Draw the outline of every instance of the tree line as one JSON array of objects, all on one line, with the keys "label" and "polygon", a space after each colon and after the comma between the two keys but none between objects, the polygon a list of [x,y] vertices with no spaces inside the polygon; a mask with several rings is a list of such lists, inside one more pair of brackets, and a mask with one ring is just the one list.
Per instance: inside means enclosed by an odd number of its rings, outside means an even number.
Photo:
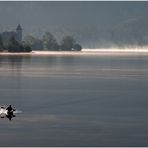
[{"label": "tree line", "polygon": [[58,51],[81,51],[82,48],[80,44],[77,43],[75,39],[71,36],[67,36],[63,37],[63,38],[60,44],[59,45],[55,38],[50,32],[46,32],[43,36],[42,39],[40,39],[31,35],[27,35],[21,43],[16,40],[14,36],[12,36],[7,44],[4,44],[1,34],[0,37],[0,50],[1,52],[7,50],[5,51],[12,52],[31,52],[33,50],[37,50]]},{"label": "tree line", "polygon": [[11,52],[31,52],[32,50],[30,46],[26,44],[19,43],[15,38],[16,37],[12,36],[7,44],[4,44],[2,38],[1,34],[0,36],[0,52],[6,51]]},{"label": "tree line", "polygon": [[43,35],[42,39],[40,39],[31,35],[27,35],[24,39],[25,44],[29,45],[33,50],[40,50],[57,51],[81,51],[82,47],[81,45],[77,43],[73,36],[67,36],[63,37],[60,43],[61,44],[59,44],[54,36],[54,35],[49,32],[47,32]]}]

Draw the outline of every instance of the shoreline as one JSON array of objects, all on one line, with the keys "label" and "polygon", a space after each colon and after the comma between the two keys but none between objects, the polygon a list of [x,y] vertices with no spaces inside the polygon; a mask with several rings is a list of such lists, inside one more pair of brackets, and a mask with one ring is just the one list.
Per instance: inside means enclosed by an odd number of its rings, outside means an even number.
[{"label": "shoreline", "polygon": [[108,55],[112,55],[116,56],[121,55],[148,55],[148,48],[142,49],[144,48],[136,48],[132,49],[84,49],[81,51],[40,51],[24,52],[17,53],[13,52],[15,53],[7,52],[0,52],[0,56],[5,55],[17,55],[15,56],[19,55],[26,56],[28,55],[33,56],[53,56],[51,55],[59,56],[57,55],[66,56],[76,56],[87,55],[85,56],[90,55],[95,56]]}]

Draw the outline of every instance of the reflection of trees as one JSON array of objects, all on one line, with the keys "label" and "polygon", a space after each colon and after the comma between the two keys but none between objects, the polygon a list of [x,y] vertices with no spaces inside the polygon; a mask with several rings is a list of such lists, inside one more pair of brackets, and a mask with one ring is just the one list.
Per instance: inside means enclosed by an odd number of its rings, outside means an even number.
[{"label": "reflection of trees", "polygon": [[75,58],[72,56],[51,56],[45,59],[47,59],[45,62],[47,61],[47,64],[51,66],[53,66],[57,64],[60,65],[67,65],[75,63]]},{"label": "reflection of trees", "polygon": [[51,73],[55,73],[59,72],[60,75],[60,71],[68,70],[72,70],[70,69],[74,70],[74,66],[73,65],[75,64],[76,60],[74,56],[63,56],[55,55],[53,56],[39,57],[36,59],[35,57],[35,61],[40,61],[39,63],[37,62],[38,63],[38,67],[42,67],[41,68],[45,74],[49,75]]},{"label": "reflection of trees", "polygon": [[75,58],[72,56],[64,56],[60,57],[60,62],[64,64],[73,64],[75,62]]},{"label": "reflection of trees", "polygon": [[0,56],[0,67],[4,66],[3,65],[3,61],[5,60],[5,57],[4,56]]},{"label": "reflection of trees", "polygon": [[57,57],[49,56],[51,57],[46,58],[46,59],[45,63],[46,61],[48,65],[53,66],[54,66],[57,61]]},{"label": "reflection of trees", "polygon": [[22,65],[26,59],[29,63],[30,59],[30,56],[26,56],[16,55],[9,55],[8,57],[7,55],[8,64],[10,67],[10,69],[11,67],[13,71],[14,70],[21,71],[22,67]]},{"label": "reflection of trees", "polygon": [[7,59],[8,57],[8,61],[13,71],[14,67],[15,69],[16,67],[19,72],[21,69],[23,58],[23,56],[8,56]]},{"label": "reflection of trees", "polygon": [[0,57],[0,67],[5,67],[5,69],[8,65],[8,67],[13,69],[14,67],[16,69],[17,67],[19,71],[20,70],[22,70],[18,68],[22,68],[21,67],[24,60],[28,60],[29,62],[30,56],[26,56],[14,55],[3,55],[1,56]]},{"label": "reflection of trees", "polygon": [[21,85],[21,74],[22,68],[23,56],[19,56],[11,55],[7,57],[9,69],[10,71],[10,76],[11,80],[10,81],[10,85],[13,87],[11,88],[20,89]]},{"label": "reflection of trees", "polygon": [[23,62],[26,58],[29,62],[30,56],[13,55],[9,55],[5,60],[7,61],[8,71],[9,72],[8,75],[10,78],[10,82],[9,82],[12,87],[12,88],[19,89],[20,89],[21,85],[22,77],[22,72],[23,68],[22,64],[23,66]]},{"label": "reflection of trees", "polygon": [[23,57],[21,56],[16,56],[12,55],[8,56],[3,55],[5,56],[0,56],[0,66],[3,67],[9,66],[14,67],[21,66],[22,61]]}]

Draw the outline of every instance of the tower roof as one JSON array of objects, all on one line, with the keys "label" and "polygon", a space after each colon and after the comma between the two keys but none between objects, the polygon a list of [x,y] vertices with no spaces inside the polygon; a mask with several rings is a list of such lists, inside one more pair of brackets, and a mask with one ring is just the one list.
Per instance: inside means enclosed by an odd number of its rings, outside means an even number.
[{"label": "tower roof", "polygon": [[19,23],[16,29],[17,30],[22,30],[22,28],[20,24]]}]

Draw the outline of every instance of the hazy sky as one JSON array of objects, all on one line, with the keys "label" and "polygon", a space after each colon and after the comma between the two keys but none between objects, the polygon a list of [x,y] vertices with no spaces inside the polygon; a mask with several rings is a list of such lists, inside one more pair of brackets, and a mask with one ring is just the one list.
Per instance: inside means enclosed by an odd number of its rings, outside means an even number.
[{"label": "hazy sky", "polygon": [[25,2],[18,1],[14,2],[6,1],[4,2],[0,1],[0,30],[13,30],[19,22],[23,28],[25,33],[33,32],[39,33],[45,30],[49,30],[55,28],[73,28],[80,29],[84,27],[92,28],[97,26],[101,28],[102,27],[111,26],[119,23],[129,18],[136,16],[143,16],[148,14],[148,2],[119,2],[121,1],[115,2],[105,2],[97,1],[91,2],[77,1],[73,2],[69,1],[62,2],[52,1],[47,1]]}]

